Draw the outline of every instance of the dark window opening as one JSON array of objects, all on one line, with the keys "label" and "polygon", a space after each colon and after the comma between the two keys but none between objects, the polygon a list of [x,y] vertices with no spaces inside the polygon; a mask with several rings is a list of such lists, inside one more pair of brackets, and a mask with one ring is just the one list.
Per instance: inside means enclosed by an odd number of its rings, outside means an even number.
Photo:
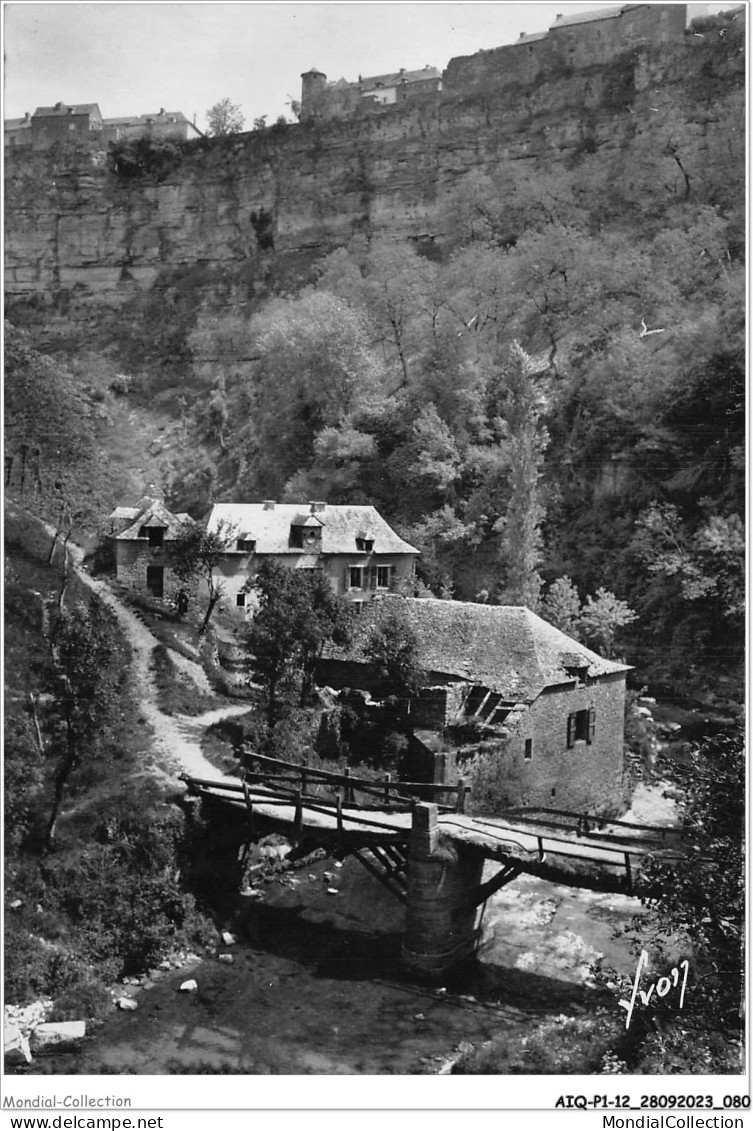
[{"label": "dark window opening", "polygon": [[239,592],[236,596],[236,606],[241,608],[245,607],[246,603],[246,592]]},{"label": "dark window opening", "polygon": [[532,761],[533,740],[529,738],[525,740],[524,759],[526,761]]},{"label": "dark window opening", "polygon": [[356,549],[359,551],[372,552],[375,540],[358,537],[356,539]]},{"label": "dark window opening", "polygon": [[587,666],[566,666],[565,669],[570,678],[575,679],[577,687],[585,686],[588,669]]},{"label": "dark window opening", "polygon": [[150,546],[162,546],[164,541],[164,529],[160,527],[149,527],[147,530],[148,541]]},{"label": "dark window opening", "polygon": [[291,525],[290,534],[290,547],[304,550],[315,551],[319,549],[321,544],[321,528],[314,528],[303,525]]},{"label": "dark window opening", "polygon": [[256,544],[254,540],[239,538],[237,541],[237,550],[243,552],[254,552]]},{"label": "dark window opening", "polygon": [[567,747],[572,748],[576,742],[585,742],[590,745],[593,741],[595,726],[595,710],[593,708],[572,713],[568,716],[567,731]]},{"label": "dark window opening", "polygon": [[376,582],[377,588],[389,588],[391,573],[389,566],[376,566]]},{"label": "dark window opening", "polygon": [[349,588],[363,589],[363,567],[359,566],[349,567]]},{"label": "dark window opening", "polygon": [[164,586],[164,567],[147,566],[146,580],[147,590],[150,595],[159,598],[163,598]]}]

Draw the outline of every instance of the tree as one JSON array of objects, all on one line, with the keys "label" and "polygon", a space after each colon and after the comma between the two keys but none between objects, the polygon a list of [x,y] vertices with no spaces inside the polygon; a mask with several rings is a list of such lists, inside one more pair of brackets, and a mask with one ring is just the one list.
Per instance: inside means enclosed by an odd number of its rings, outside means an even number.
[{"label": "tree", "polygon": [[233,103],[227,97],[214,104],[207,112],[207,133],[211,136],[225,136],[241,132],[245,120],[239,105]]},{"label": "tree", "polygon": [[560,630],[574,636],[578,630],[578,624],[581,608],[580,598],[576,588],[569,577],[565,576],[556,579],[550,586],[541,603],[540,614],[543,618]]},{"label": "tree", "polygon": [[691,958],[692,975],[682,1013],[675,1019],[683,1030],[690,1028],[700,1036],[713,1031],[735,1039],[741,1037],[743,1000],[743,939],[745,896],[744,846],[745,822],[745,743],[743,733],[715,736],[689,753],[689,763],[681,765],[669,760],[663,770],[671,775],[682,794],[683,861],[649,858],[642,876],[648,892],[641,900],[653,912],[648,920],[638,917],[633,924],[636,954],[645,948],[656,965],[672,965],[678,952]]},{"label": "tree", "polygon": [[595,597],[588,595],[581,610],[578,625],[584,637],[603,655],[609,659],[613,656],[615,635],[618,629],[637,620],[637,615],[626,603],[601,586],[597,591]]},{"label": "tree", "polygon": [[330,640],[343,647],[348,644],[352,613],[347,603],[333,592],[327,579],[320,570],[297,570],[266,560],[261,565],[254,581],[254,590],[258,597],[259,607],[247,632],[246,643],[250,656],[250,667],[254,678],[260,682],[265,693],[267,729],[271,733],[279,720],[281,692],[286,683],[301,679],[300,696],[303,705],[311,689],[315,664],[326,642]]},{"label": "tree", "polygon": [[541,603],[540,613],[548,622],[577,639],[586,641],[607,658],[613,657],[615,636],[619,629],[635,621],[638,615],[624,602],[603,587],[598,588],[595,596],[588,595],[582,605],[578,591],[569,577],[562,577],[553,582]]},{"label": "tree", "polygon": [[270,303],[262,314],[253,317],[251,325],[257,364],[253,389],[254,403],[253,417],[265,455],[260,471],[261,489],[273,496],[300,469],[307,467],[312,461],[316,436],[324,428],[338,426],[342,418],[353,408],[356,396],[379,387],[379,376],[368,348],[365,317],[333,294],[306,292],[298,298],[279,298]]},{"label": "tree", "polygon": [[81,605],[61,610],[51,638],[53,669],[51,680],[54,713],[62,725],[62,733],[55,734],[50,745],[52,753],[59,757],[54,779],[54,793],[45,835],[45,846],[48,851],[53,848],[57,823],[66,789],[72,774],[94,742],[102,737],[102,729],[110,709],[116,698],[121,664],[109,614],[99,604],[86,607]]},{"label": "tree", "polygon": [[515,341],[510,350],[508,363],[503,367],[499,384],[500,411],[507,427],[510,467],[510,496],[504,516],[494,526],[501,534],[501,556],[505,572],[503,587],[503,603],[525,605],[533,610],[537,610],[542,581],[537,569],[541,561],[543,549],[541,526],[544,514],[539,485],[544,451],[548,440],[548,434],[541,421],[546,405],[542,379],[548,368],[546,364],[529,356]]},{"label": "tree", "polygon": [[369,663],[373,665],[383,680],[388,694],[405,703],[408,697],[418,691],[423,681],[423,672],[420,664],[418,640],[407,619],[404,608],[398,600],[390,600],[386,606],[381,608],[376,622],[370,629],[364,648],[364,653]]},{"label": "tree", "polygon": [[235,528],[229,521],[224,519],[219,521],[215,530],[209,531],[200,523],[192,521],[186,524],[175,540],[168,544],[170,566],[179,580],[187,584],[198,578],[206,584],[208,595],[208,605],[198,634],[203,635],[206,631],[213,611],[223,592],[222,580],[216,576],[216,570],[233,544],[237,535]]}]

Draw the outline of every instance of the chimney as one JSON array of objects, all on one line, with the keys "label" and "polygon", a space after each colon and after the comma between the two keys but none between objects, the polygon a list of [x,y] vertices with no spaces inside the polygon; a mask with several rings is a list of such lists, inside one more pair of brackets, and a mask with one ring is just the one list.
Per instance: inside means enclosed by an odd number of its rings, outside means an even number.
[{"label": "chimney", "polygon": [[270,511],[275,509],[275,500],[265,500],[262,508],[266,511]]},{"label": "chimney", "polygon": [[74,114],[75,108],[73,107],[68,107],[66,112],[70,115]]},{"label": "chimney", "polygon": [[25,122],[28,122],[30,119],[30,114],[29,112],[25,112],[24,119]]},{"label": "chimney", "polygon": [[310,513],[313,514],[319,513],[324,511],[326,507],[326,502],[320,501],[312,501],[310,504]]},{"label": "chimney", "polygon": [[163,115],[165,114],[165,110],[164,107],[161,107],[159,111],[159,115]]},{"label": "chimney", "polygon": [[57,102],[54,107],[55,110],[58,111],[62,110],[63,106],[62,102]]}]

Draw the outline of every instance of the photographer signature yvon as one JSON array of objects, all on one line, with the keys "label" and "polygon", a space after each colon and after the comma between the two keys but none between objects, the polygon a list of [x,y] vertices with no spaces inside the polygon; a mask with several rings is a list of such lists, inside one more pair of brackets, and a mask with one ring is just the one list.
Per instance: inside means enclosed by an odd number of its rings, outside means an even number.
[{"label": "photographer signature yvon", "polygon": [[648,1006],[654,993],[660,998],[665,998],[674,990],[679,988],[679,999],[678,1008],[682,1009],[684,1001],[689,971],[689,960],[684,959],[666,975],[660,977],[655,981],[650,983],[646,991],[640,988],[641,978],[644,971],[648,966],[648,955],[646,951],[642,950],[637,966],[630,999],[620,999],[619,1005],[625,1009],[627,1013],[625,1028],[629,1029],[636,1001],[639,996],[644,1006]]}]

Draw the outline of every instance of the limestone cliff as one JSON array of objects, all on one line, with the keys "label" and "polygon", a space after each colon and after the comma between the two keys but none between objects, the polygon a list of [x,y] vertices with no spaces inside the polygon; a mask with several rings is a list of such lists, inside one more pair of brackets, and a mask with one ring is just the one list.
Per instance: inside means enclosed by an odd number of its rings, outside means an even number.
[{"label": "limestone cliff", "polygon": [[469,93],[387,108],[383,112],[337,122],[309,122],[185,145],[171,168],[127,178],[85,152],[22,154],[6,162],[6,292],[10,313],[21,311],[28,322],[61,315],[68,326],[92,324],[104,313],[137,304],[158,287],[166,311],[179,300],[187,281],[202,302],[221,286],[225,302],[252,303],[272,286],[294,287],[307,279],[310,262],[361,233],[428,243],[442,242],[443,204],[475,170],[503,180],[506,163],[546,157],[551,164],[576,159],[579,153],[626,154],[656,123],[656,114],[677,118],[690,136],[694,161],[713,160],[713,135],[719,124],[707,110],[712,97],[730,113],[741,111],[744,94],[744,60],[740,40],[692,39],[677,47],[627,53],[611,64],[552,75],[534,85],[496,88],[493,81]]}]

